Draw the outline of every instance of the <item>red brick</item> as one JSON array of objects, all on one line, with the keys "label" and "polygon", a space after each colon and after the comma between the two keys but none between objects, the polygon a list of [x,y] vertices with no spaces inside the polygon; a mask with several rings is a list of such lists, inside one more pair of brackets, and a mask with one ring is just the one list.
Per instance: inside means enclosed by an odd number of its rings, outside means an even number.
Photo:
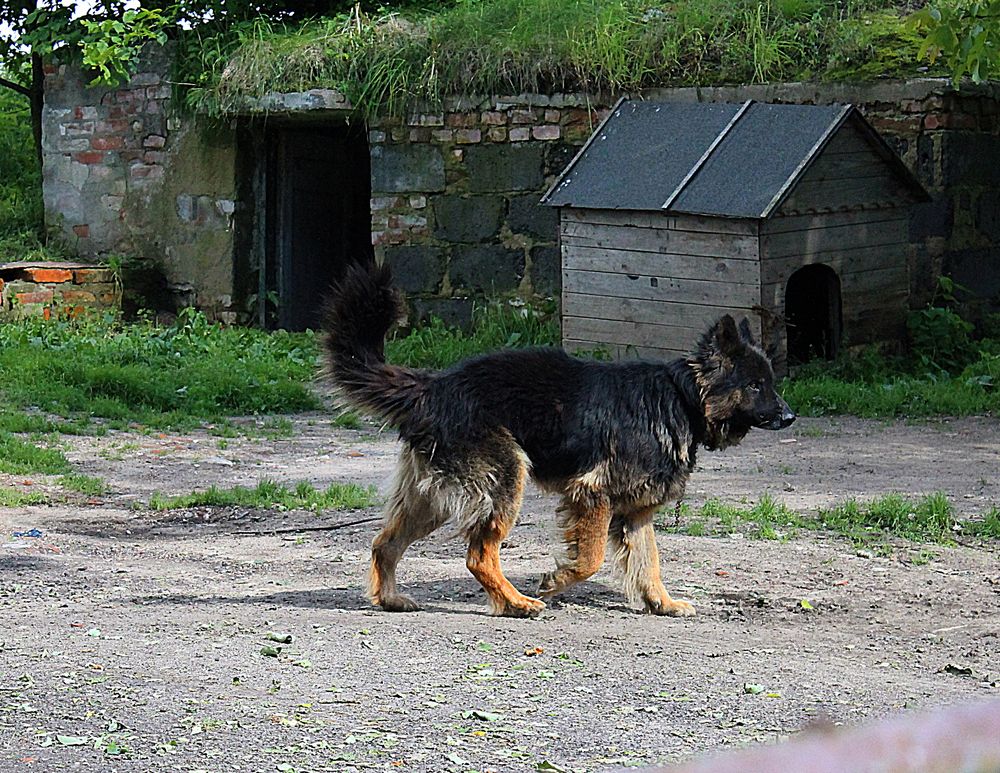
[{"label": "red brick", "polygon": [[157,149],[164,148],[166,141],[165,136],[153,134],[146,137],[143,141],[143,146],[147,148]]},{"label": "red brick", "polygon": [[100,268],[93,268],[89,269],[75,269],[75,284],[98,283],[104,283],[112,281],[113,275],[110,269]]},{"label": "red brick", "polygon": [[114,150],[121,149],[124,144],[123,138],[119,136],[106,136],[104,137],[95,137],[91,139],[91,145],[94,150]]},{"label": "red brick", "polygon": [[89,291],[81,290],[72,290],[61,293],[61,297],[63,301],[73,303],[73,302],[84,303],[93,303],[97,300],[95,295]]},{"label": "red brick", "polygon": [[99,164],[103,162],[105,158],[104,152],[94,151],[84,151],[84,152],[73,153],[73,158],[80,163],[91,165],[94,164]]},{"label": "red brick", "polygon": [[53,290],[40,290],[32,292],[18,293],[14,295],[19,304],[41,304],[51,302],[53,295]]},{"label": "red brick", "polygon": [[82,238],[89,238],[89,224],[80,224],[78,225],[74,225],[72,229],[76,236]]},{"label": "red brick", "polygon": [[40,283],[61,283],[71,281],[73,276],[72,271],[65,269],[41,268],[26,268],[24,270],[31,280]]}]

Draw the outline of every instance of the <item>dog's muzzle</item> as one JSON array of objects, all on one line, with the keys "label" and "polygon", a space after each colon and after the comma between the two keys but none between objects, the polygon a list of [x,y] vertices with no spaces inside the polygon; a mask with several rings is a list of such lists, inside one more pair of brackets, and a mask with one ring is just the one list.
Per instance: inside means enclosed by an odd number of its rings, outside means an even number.
[{"label": "dog's muzzle", "polygon": [[792,424],[797,417],[784,400],[778,397],[778,411],[768,420],[764,421],[758,425],[761,428],[771,430],[780,430],[786,428]]}]

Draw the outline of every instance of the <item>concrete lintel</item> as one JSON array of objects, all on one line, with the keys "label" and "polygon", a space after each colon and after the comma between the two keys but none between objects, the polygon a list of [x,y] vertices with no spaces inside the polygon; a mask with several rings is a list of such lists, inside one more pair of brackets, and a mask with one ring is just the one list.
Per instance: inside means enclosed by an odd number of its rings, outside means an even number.
[{"label": "concrete lintel", "polygon": [[353,112],[354,108],[343,93],[332,89],[314,89],[301,92],[271,92],[258,99],[247,99],[238,112],[245,115],[256,115],[260,114],[279,115],[323,111],[339,113],[346,115]]}]

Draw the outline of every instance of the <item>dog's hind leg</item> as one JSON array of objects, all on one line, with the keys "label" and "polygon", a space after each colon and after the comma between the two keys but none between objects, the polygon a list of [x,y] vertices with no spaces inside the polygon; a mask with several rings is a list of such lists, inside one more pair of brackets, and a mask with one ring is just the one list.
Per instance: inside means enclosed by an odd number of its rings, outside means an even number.
[{"label": "dog's hind leg", "polygon": [[539,596],[548,597],[590,577],[599,570],[604,561],[612,510],[608,498],[598,495],[587,495],[581,498],[566,497],[561,508],[561,518],[568,561],[559,563],[557,570],[544,574],[539,586]]},{"label": "dog's hind leg", "polygon": [[478,517],[465,528],[469,541],[466,564],[469,570],[481,584],[489,597],[491,612],[495,615],[513,617],[534,617],[544,609],[545,605],[541,600],[526,596],[518,591],[504,575],[501,567],[499,552],[502,543],[513,526],[520,509],[527,472],[525,464],[521,457],[515,454],[513,459],[506,460],[487,476],[495,485],[489,486],[488,500],[491,504],[491,511],[483,517]]},{"label": "dog's hind leg", "polygon": [[617,548],[617,557],[624,576],[625,592],[631,601],[636,602],[641,600],[645,605],[647,611],[653,614],[684,617],[695,615],[694,607],[690,603],[671,598],[662,582],[653,523],[653,518],[656,508],[644,508],[623,516],[617,514],[611,525],[610,535]]},{"label": "dog's hind leg", "polygon": [[412,449],[405,448],[401,456],[399,470],[386,506],[384,526],[373,541],[371,562],[368,576],[367,593],[370,601],[388,611],[406,612],[420,609],[412,599],[396,590],[396,567],[406,549],[415,541],[431,533],[447,519],[447,514],[433,507],[430,497],[421,490],[420,480],[426,473],[418,456]]}]

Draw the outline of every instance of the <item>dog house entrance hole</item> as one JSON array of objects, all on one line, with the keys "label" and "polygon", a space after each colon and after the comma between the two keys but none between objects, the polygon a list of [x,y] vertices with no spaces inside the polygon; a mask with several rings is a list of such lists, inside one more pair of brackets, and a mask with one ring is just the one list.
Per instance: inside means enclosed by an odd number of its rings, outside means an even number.
[{"label": "dog house entrance hole", "polygon": [[787,326],[787,348],[789,363],[803,363],[814,358],[833,359],[839,351],[841,336],[841,291],[839,278],[834,270],[824,264],[807,265],[793,273],[787,283],[785,297],[785,314]]}]

